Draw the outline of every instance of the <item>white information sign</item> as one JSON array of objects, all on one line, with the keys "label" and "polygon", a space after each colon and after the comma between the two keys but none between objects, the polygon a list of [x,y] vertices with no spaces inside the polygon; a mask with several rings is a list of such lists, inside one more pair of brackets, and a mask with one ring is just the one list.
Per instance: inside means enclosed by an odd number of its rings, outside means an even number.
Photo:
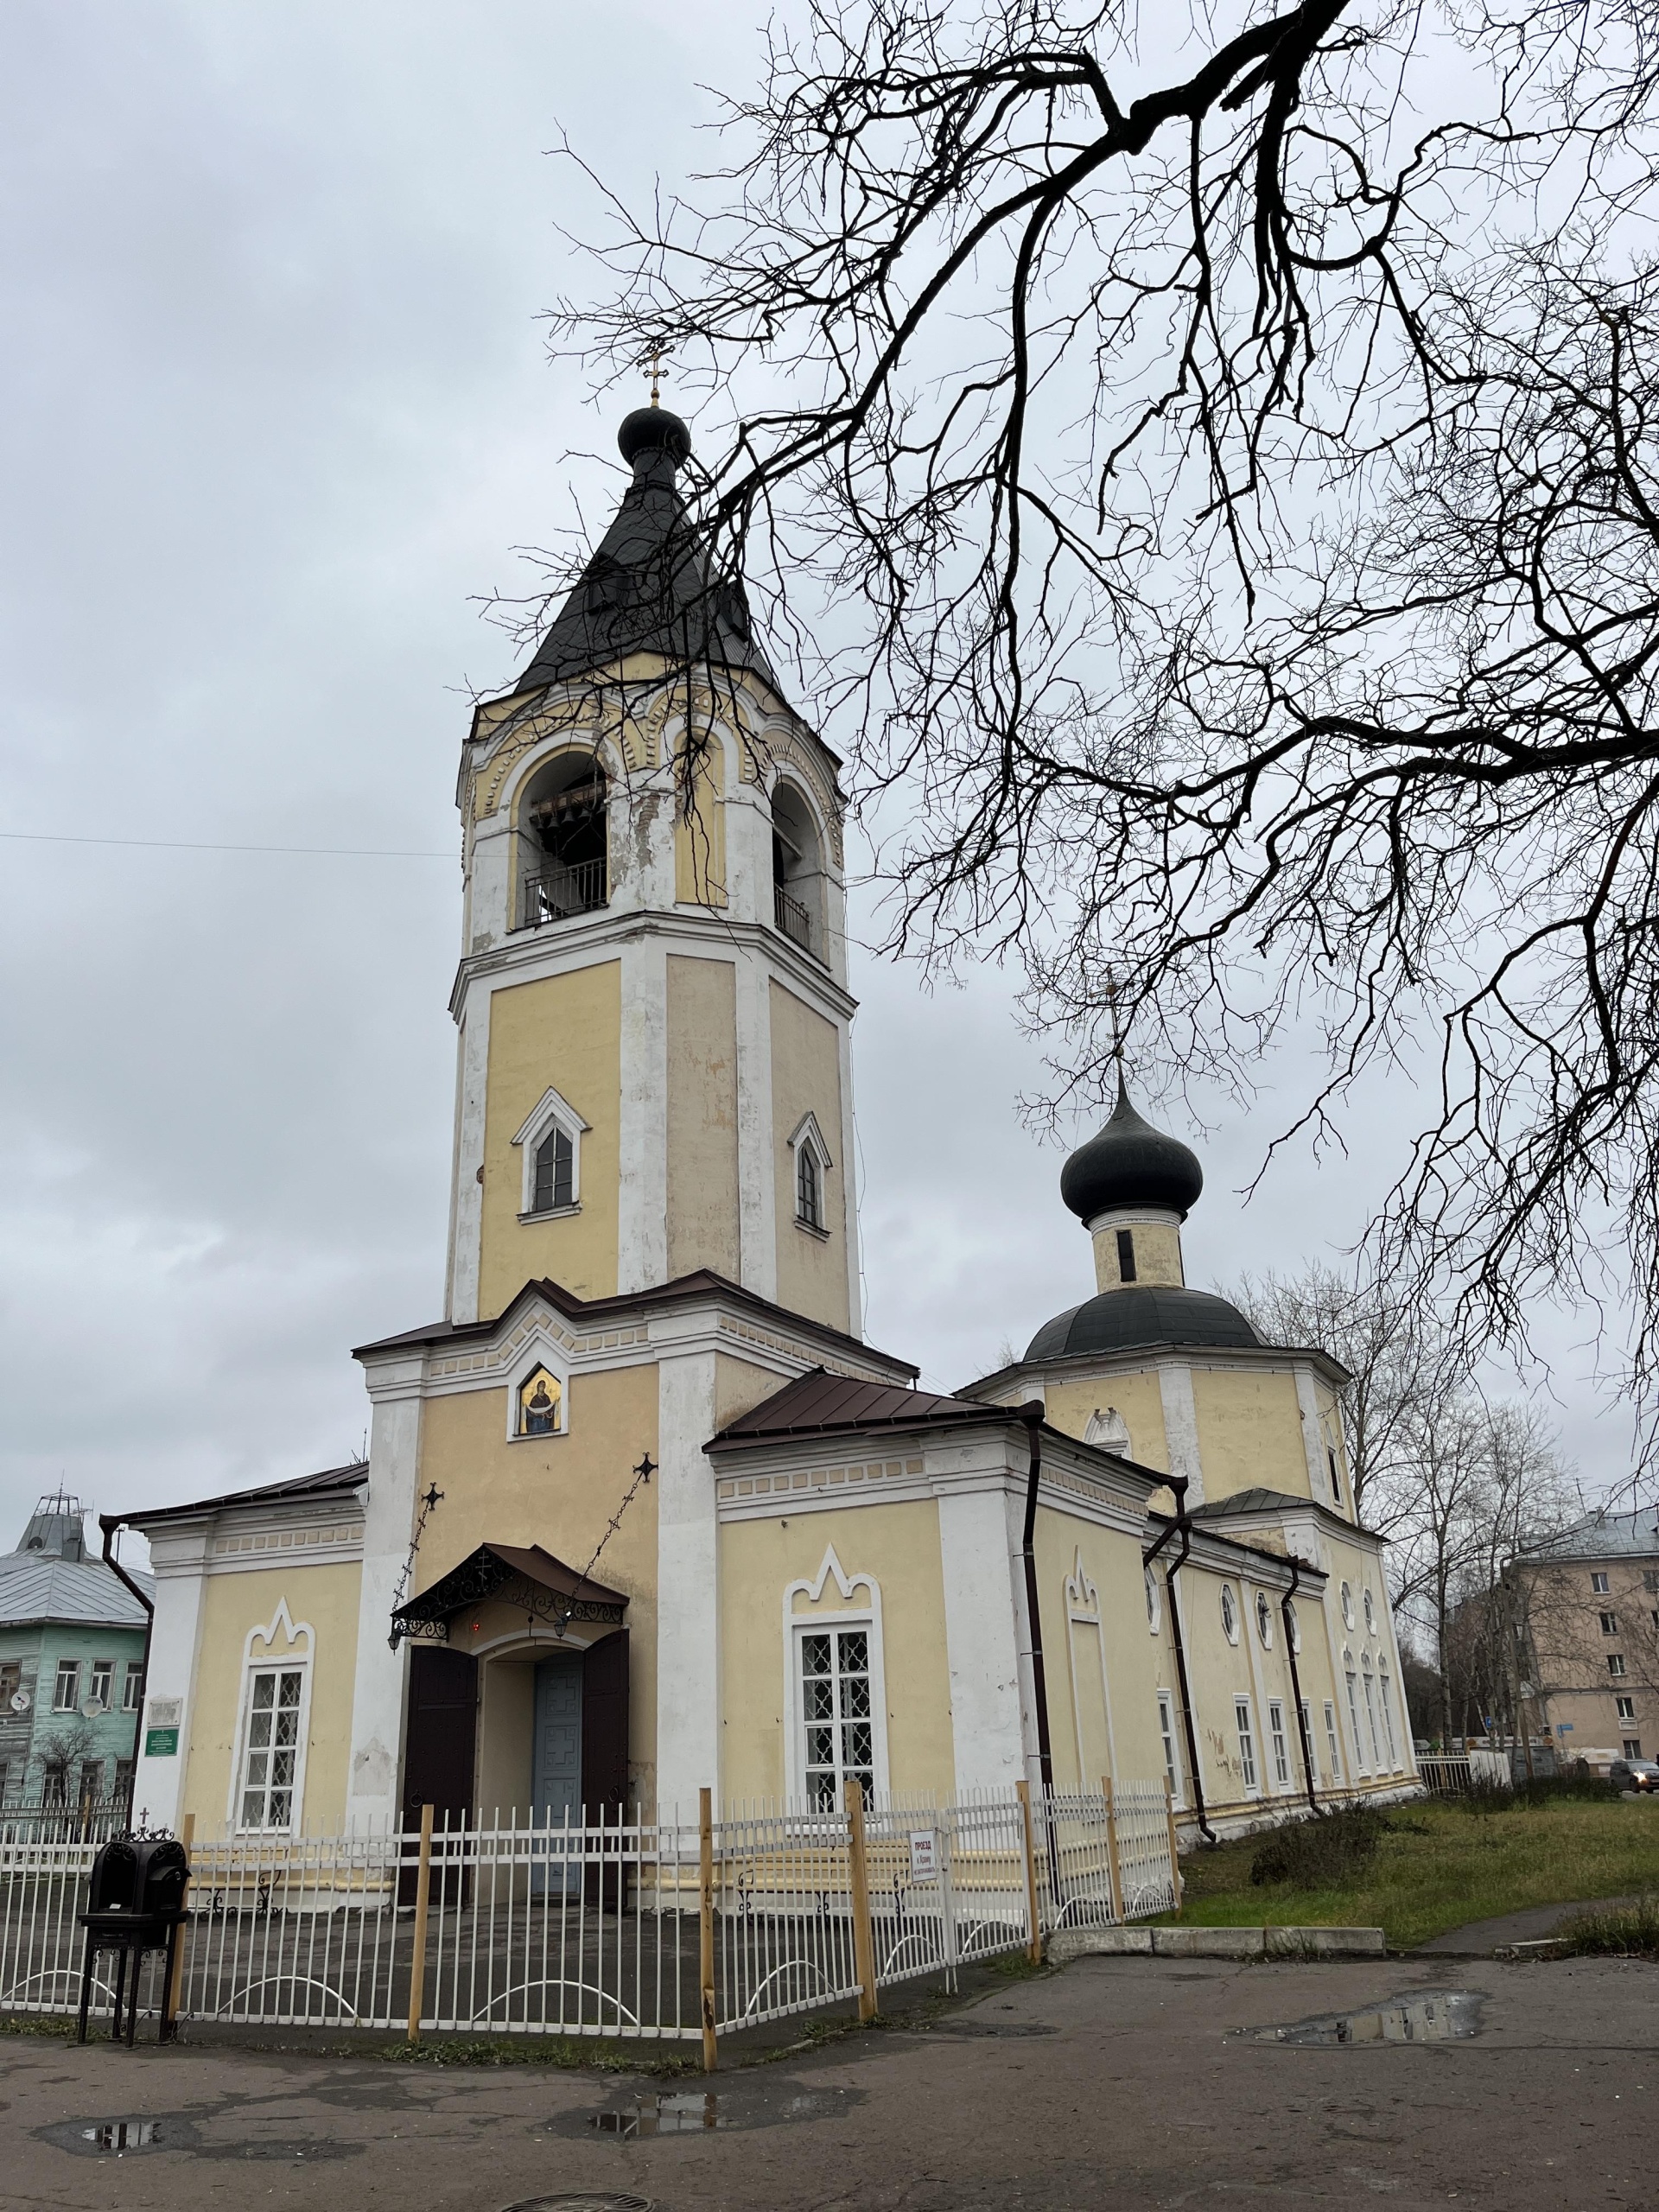
[{"label": "white information sign", "polygon": [[912,1879],[916,1883],[938,1879],[940,1871],[938,1833],[931,1830],[909,1832],[909,1843]]}]

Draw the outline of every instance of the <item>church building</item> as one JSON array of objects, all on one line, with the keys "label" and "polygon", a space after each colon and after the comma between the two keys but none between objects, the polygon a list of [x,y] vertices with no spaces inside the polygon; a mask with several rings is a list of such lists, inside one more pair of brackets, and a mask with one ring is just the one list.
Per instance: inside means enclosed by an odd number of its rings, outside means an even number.
[{"label": "church building", "polygon": [[602,543],[512,690],[479,707],[461,751],[464,934],[452,1003],[460,1043],[444,1315],[357,1348],[373,1413],[367,1461],[130,1517],[150,1541],[156,1599],[134,1801],[152,1824],[299,1834],[396,1824],[423,1803],[478,1821],[631,1808],[694,1816],[698,1797],[837,1803],[844,1783],[944,1803],[1023,1779],[1073,1789],[1168,1776],[1185,1833],[1214,1834],[1415,1781],[1378,1541],[1356,1522],[1338,1399],[1344,1372],[1319,1349],[1267,1345],[1231,1304],[1185,1284],[1181,1230],[1204,1179],[1193,1153],[1143,1121],[1128,1097],[1065,1166],[1060,1195],[1092,1243],[1095,1290],[1040,1328],[1020,1362],[942,1396],[862,1337],[837,759],[789,703],[754,638],[741,588],[710,583],[677,484],[690,433],[654,400],[620,427],[632,481]]}]

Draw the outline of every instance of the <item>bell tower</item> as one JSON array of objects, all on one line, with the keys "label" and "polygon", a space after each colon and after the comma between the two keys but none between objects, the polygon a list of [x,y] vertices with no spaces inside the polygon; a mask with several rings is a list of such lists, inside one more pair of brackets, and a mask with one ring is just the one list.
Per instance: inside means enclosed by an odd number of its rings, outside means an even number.
[{"label": "bell tower", "polygon": [[451,1003],[461,1036],[446,1312],[457,1323],[492,1318],[531,1279],[550,1278],[586,1300],[629,1294],[707,1268],[800,1314],[860,1333],[849,1041],[855,1004],[846,988],[839,762],[789,704],[753,636],[741,587],[713,580],[676,480],[691,448],[687,425],[654,401],[623,422],[618,444],[632,476],[610,527],[512,690],[476,709],[459,773],[465,882],[462,954]]}]

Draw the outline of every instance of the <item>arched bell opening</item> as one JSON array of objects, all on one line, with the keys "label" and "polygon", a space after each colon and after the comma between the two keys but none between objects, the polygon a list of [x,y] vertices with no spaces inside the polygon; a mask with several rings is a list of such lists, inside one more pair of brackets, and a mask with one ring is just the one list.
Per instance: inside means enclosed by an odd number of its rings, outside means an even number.
[{"label": "arched bell opening", "polygon": [[781,780],[775,788],[772,806],[772,840],[775,925],[780,932],[808,951],[821,958],[823,938],[822,847],[816,821],[803,795],[791,784]]},{"label": "arched bell opening", "polygon": [[602,764],[592,753],[579,750],[560,753],[529,780],[520,800],[517,823],[519,884],[518,897],[518,926],[531,928],[606,906],[608,898],[607,781]]}]

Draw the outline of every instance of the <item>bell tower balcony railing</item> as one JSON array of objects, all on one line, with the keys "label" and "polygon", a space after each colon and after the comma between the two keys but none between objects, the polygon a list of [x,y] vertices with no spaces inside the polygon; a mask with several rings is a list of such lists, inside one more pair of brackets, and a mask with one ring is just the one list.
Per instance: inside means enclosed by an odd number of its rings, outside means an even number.
[{"label": "bell tower balcony railing", "polygon": [[532,928],[606,907],[607,902],[607,863],[603,858],[578,862],[552,864],[524,879],[520,927]]},{"label": "bell tower balcony railing", "polygon": [[781,885],[774,884],[775,925],[779,931],[809,953],[816,953],[813,942],[810,914],[806,905],[789,893]]}]

